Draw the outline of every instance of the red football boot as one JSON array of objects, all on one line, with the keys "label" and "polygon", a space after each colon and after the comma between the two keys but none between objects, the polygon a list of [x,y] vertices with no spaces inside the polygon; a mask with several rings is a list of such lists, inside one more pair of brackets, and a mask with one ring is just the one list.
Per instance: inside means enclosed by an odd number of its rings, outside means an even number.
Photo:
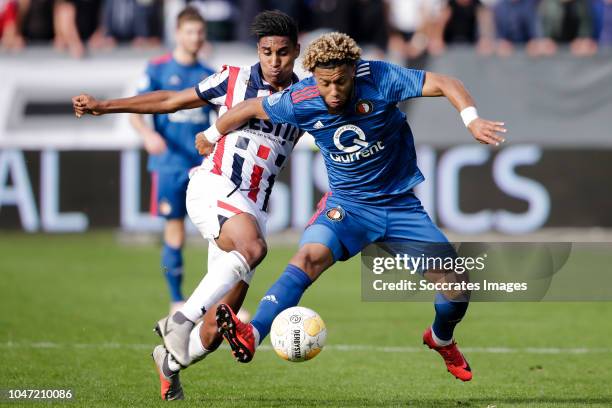
[{"label": "red football boot", "polygon": [[184,395],[180,380],[178,371],[173,371],[169,368],[168,363],[169,354],[163,345],[159,345],[154,348],[152,355],[159,376],[160,384],[161,400],[180,400],[184,399]]},{"label": "red football boot", "polygon": [[244,323],[237,317],[229,306],[225,304],[220,304],[217,308],[216,315],[216,319],[219,332],[223,335],[231,347],[232,353],[238,362],[247,363],[251,361],[255,352],[255,338],[253,332],[253,326],[248,323]]},{"label": "red football boot", "polygon": [[467,361],[459,350],[454,340],[453,340],[451,344],[446,346],[438,346],[433,339],[431,327],[430,327],[423,333],[423,344],[436,351],[442,356],[449,372],[458,379],[465,381],[470,381],[472,378],[472,374],[471,369]]}]

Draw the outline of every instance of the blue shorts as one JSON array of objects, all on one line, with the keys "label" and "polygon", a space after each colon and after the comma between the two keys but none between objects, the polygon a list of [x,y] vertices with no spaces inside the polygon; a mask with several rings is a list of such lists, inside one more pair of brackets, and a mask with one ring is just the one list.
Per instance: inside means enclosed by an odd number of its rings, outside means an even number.
[{"label": "blue shorts", "polygon": [[189,181],[189,170],[163,170],[161,171],[151,172],[152,181],[151,186],[151,196],[150,211],[152,215],[159,216],[169,219],[184,219],[187,213],[186,206],[186,194]]},{"label": "blue shorts", "polygon": [[319,243],[328,247],[332,252],[335,261],[347,260],[358,253],[369,244],[377,242],[394,243],[405,252],[410,252],[414,256],[419,256],[423,254],[430,256],[456,256],[455,251],[445,236],[430,218],[422,206],[420,201],[413,192],[402,206],[385,206],[367,205],[337,198],[331,193],[327,193],[320,202],[317,210],[301,238],[300,246],[309,243]]}]

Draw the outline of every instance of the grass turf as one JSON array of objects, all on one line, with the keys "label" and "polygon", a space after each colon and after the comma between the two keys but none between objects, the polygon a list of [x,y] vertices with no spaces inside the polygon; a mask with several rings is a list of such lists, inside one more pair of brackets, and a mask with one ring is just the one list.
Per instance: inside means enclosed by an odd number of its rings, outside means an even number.
[{"label": "grass turf", "polygon": [[[259,351],[251,364],[242,365],[233,361],[228,350],[224,348],[181,374],[187,398],[181,406],[404,406],[427,407],[503,407],[612,406],[612,303],[472,303],[465,319],[455,332],[460,345],[472,348],[507,348],[498,352],[476,350],[466,353],[475,374],[473,382],[461,383],[447,373],[439,356],[421,346],[420,335],[434,317],[431,303],[361,303],[359,259],[333,266],[308,290],[301,303],[318,311],[327,323],[329,349],[310,362],[298,364],[284,362],[268,349]],[[157,340],[151,330],[155,321],[168,311],[167,296],[158,265],[159,249],[153,246],[120,246],[110,233],[56,236],[3,233],[0,239],[0,350],[2,354],[0,388],[71,388],[76,396],[67,406],[160,406],[156,373],[149,355]],[[258,271],[245,305],[254,312],[258,300],[282,270],[294,250],[272,248]],[[205,251],[198,246],[186,250],[186,292],[194,288],[204,271]],[[527,348],[585,348],[585,353],[533,352]],[[10,402],[10,406],[38,405],[30,402]],[[342,350],[338,345],[367,345]]]}]

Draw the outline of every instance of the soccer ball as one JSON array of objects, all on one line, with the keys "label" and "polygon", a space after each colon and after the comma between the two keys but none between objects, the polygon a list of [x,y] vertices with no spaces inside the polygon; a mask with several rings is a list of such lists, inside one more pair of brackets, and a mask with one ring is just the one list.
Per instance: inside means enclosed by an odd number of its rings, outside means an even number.
[{"label": "soccer ball", "polygon": [[320,353],[325,344],[327,333],[325,324],[319,315],[312,310],[304,307],[296,306],[287,309],[280,313],[272,323],[270,340],[277,355],[288,361],[295,362],[302,362],[313,358]]}]

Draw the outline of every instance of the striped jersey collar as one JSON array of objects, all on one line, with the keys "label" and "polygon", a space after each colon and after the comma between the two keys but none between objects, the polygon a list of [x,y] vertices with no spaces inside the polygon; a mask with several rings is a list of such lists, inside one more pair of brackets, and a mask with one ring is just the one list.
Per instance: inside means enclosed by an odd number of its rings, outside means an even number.
[{"label": "striped jersey collar", "polygon": [[[263,77],[261,69],[260,63],[257,63],[251,67],[251,72],[249,81],[249,85],[257,89],[263,89],[272,91],[271,86]],[[292,84],[299,82],[299,79],[294,72],[292,75]]]}]

